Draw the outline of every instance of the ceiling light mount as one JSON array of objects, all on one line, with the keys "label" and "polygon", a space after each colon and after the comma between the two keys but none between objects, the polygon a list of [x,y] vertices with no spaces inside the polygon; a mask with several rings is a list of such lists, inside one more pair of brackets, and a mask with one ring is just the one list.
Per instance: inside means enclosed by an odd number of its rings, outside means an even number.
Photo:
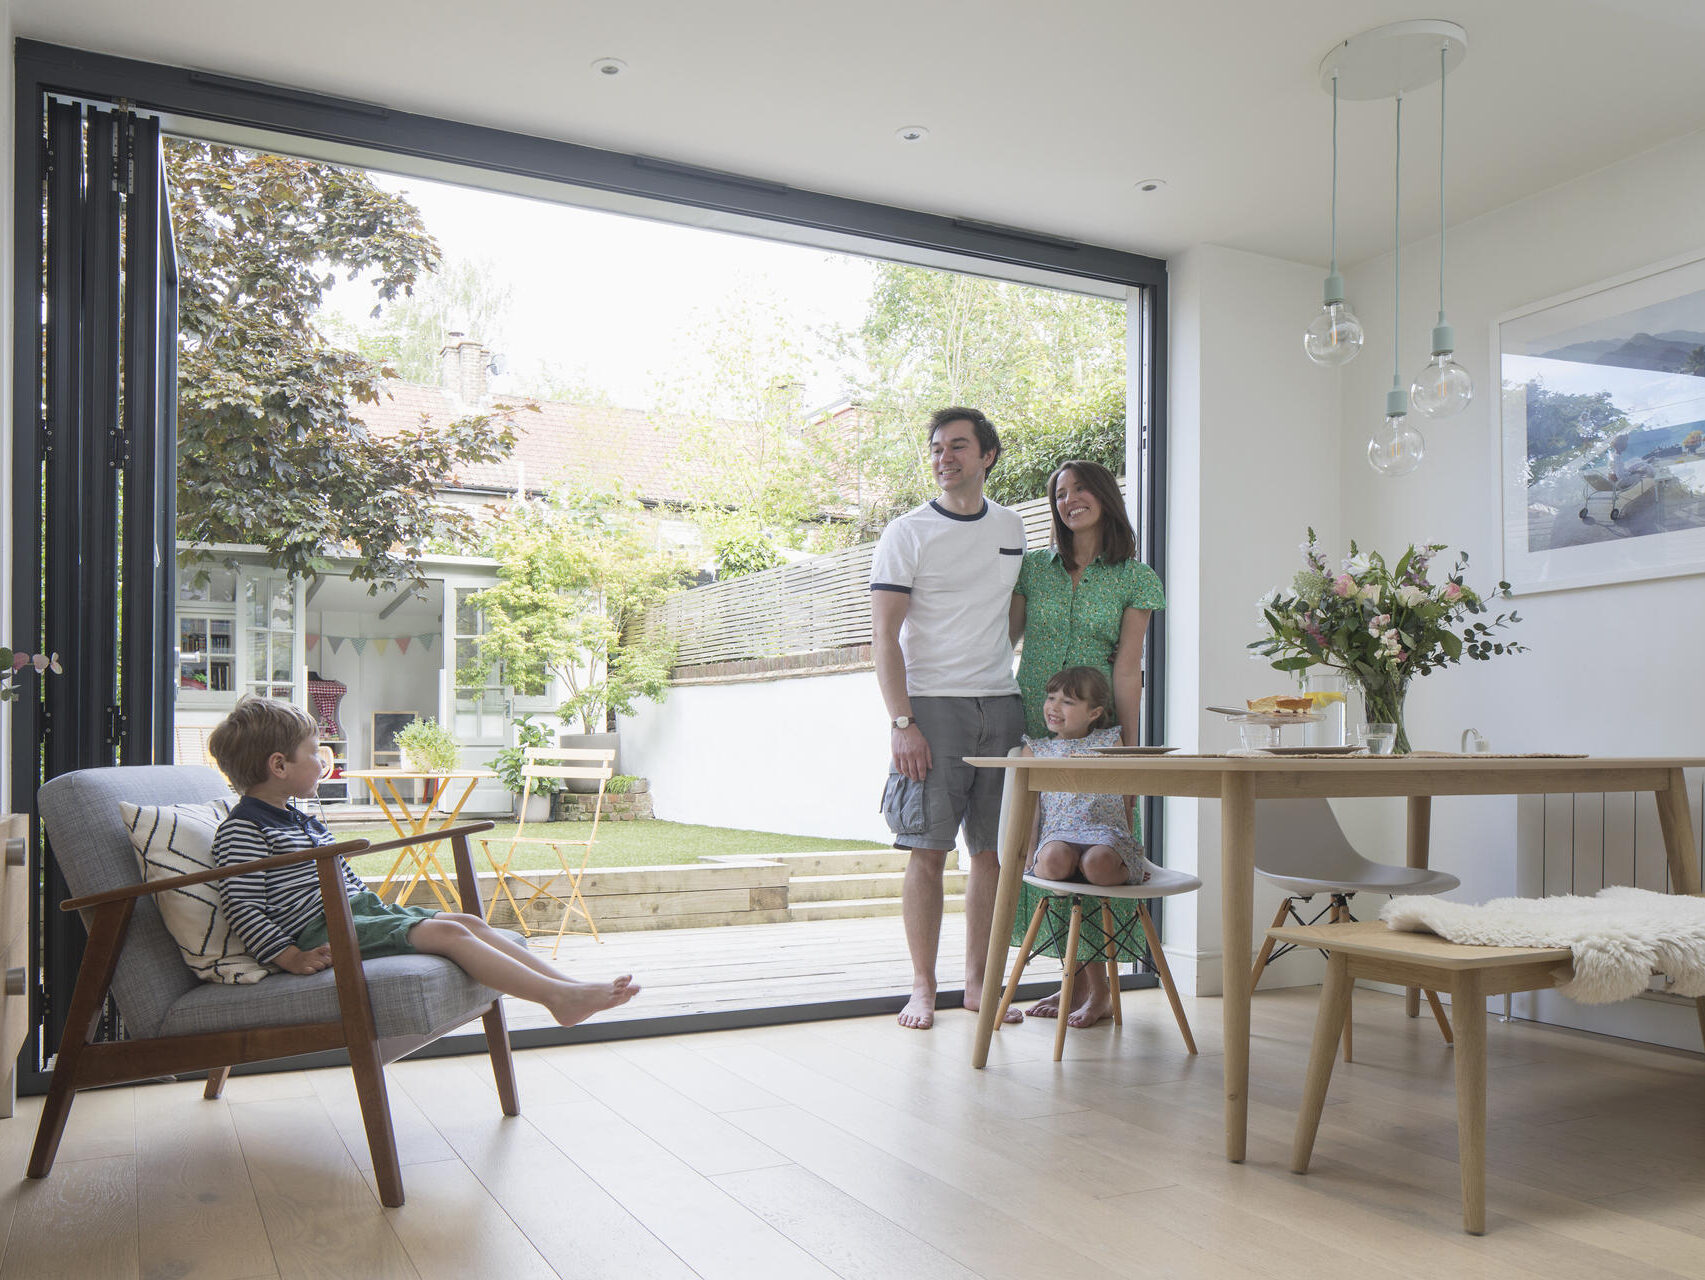
[{"label": "ceiling light mount", "polygon": [[1334,78],[1340,100],[1364,101],[1393,98],[1439,81],[1444,71],[1455,70],[1467,53],[1467,33],[1460,24],[1441,19],[1420,19],[1393,23],[1353,36],[1337,45],[1323,58],[1319,70],[1319,85],[1323,92],[1332,93]]},{"label": "ceiling light mount", "polygon": [[622,59],[613,57],[601,57],[593,61],[590,65],[592,70],[601,76],[614,77],[623,74],[627,69],[627,64]]}]

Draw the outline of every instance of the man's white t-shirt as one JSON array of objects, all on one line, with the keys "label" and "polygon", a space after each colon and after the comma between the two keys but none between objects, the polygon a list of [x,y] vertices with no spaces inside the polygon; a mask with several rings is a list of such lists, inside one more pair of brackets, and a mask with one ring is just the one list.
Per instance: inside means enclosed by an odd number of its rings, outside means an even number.
[{"label": "man's white t-shirt", "polygon": [[890,522],[878,541],[871,568],[871,590],[906,592],[911,601],[898,638],[906,666],[907,691],[910,696],[988,697],[1018,693],[1008,628],[1011,595],[1021,566],[1026,543],[1022,518],[1014,511],[987,501],[978,516],[960,516],[932,501]]}]

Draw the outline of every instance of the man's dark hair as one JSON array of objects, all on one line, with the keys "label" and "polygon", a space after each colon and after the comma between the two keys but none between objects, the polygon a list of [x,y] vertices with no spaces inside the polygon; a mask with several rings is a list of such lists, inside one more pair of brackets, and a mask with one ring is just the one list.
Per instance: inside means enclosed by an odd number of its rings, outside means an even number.
[{"label": "man's dark hair", "polygon": [[977,409],[961,406],[952,406],[935,411],[930,417],[926,441],[932,444],[938,429],[957,421],[968,421],[974,429],[980,454],[993,453],[995,457],[985,473],[985,478],[994,469],[1002,449],[998,433],[985,415]]}]

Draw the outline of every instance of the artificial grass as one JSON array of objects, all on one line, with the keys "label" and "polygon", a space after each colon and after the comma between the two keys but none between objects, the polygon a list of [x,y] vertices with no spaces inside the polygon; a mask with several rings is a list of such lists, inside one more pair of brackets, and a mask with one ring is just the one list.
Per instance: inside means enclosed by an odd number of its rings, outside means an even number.
[{"label": "artificial grass", "polygon": [[[869,841],[816,838],[650,820],[600,823],[589,865],[599,867],[673,865],[694,863],[704,856],[729,856],[887,848]],[[547,847],[530,843],[534,838],[585,841],[592,828],[586,821],[546,824],[529,823],[524,834],[529,842],[517,848],[512,866],[517,870],[557,868],[557,856]],[[506,822],[474,838],[472,850],[476,871],[488,870],[479,840],[491,841],[496,851],[516,833],[516,823]],[[396,838],[388,823],[332,828],[339,840],[360,836],[377,843]],[[382,876],[398,855],[396,851],[358,856],[350,862],[359,875]],[[439,861],[448,868],[450,851],[446,844],[438,850]],[[578,858],[578,849],[564,843],[563,852]]]}]

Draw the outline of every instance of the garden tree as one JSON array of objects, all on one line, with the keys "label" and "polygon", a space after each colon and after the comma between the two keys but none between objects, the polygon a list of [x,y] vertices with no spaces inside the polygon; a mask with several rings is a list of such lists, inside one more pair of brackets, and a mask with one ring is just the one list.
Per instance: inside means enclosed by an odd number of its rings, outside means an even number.
[{"label": "garden tree", "polygon": [[1550,391],[1538,378],[1525,383],[1528,476],[1529,484],[1596,451],[1617,432],[1631,427],[1623,412],[1615,405],[1609,391],[1579,394]]},{"label": "garden tree", "polygon": [[961,403],[981,408],[999,427],[1007,454],[991,478],[991,493],[1003,503],[1037,497],[1054,462],[1072,456],[1101,462],[1116,473],[1124,471],[1125,308],[1119,302],[955,273],[887,263],[878,265],[870,307],[861,328],[843,340],[867,371],[858,397],[869,418],[851,453],[861,490],[881,496],[860,514],[862,526],[872,533],[894,515],[931,494],[922,425],[936,408]]},{"label": "garden tree", "polygon": [[407,295],[396,299],[385,309],[380,326],[365,330],[358,339],[358,350],[373,362],[389,364],[402,381],[437,385],[441,378],[441,356],[447,332],[457,331],[493,350],[501,349],[505,338],[505,322],[513,301],[513,286],[501,279],[495,261],[459,258],[440,265]]},{"label": "garden tree", "polygon": [[525,695],[544,695],[553,676],[570,692],[558,711],[566,719],[580,721],[586,732],[603,731],[611,713],[629,714],[637,698],[664,699],[675,651],[662,637],[644,634],[639,624],[644,610],[690,580],[693,572],[683,556],[659,550],[636,499],[609,491],[559,488],[544,498],[505,506],[488,529],[484,553],[499,561],[497,585],[470,597],[470,604],[484,611],[486,628],[474,657],[461,668],[461,684],[480,685],[496,663],[502,662],[506,681]]},{"label": "garden tree", "polygon": [[360,171],[172,137],[165,144],[180,276],[178,535],[183,542],[251,544],[264,548],[270,564],[295,576],[315,574],[333,549],[356,558],[351,577],[373,584],[401,578],[420,580],[415,559],[431,537],[466,527],[467,518],[437,502],[433,482],[463,464],[501,459],[514,444],[514,426],[501,405],[491,412],[379,439],[364,429],[356,405],[377,403],[390,369],[327,339],[315,315],[337,277],[370,277],[377,316],[438,266],[440,252],[409,202],[382,190]]}]

